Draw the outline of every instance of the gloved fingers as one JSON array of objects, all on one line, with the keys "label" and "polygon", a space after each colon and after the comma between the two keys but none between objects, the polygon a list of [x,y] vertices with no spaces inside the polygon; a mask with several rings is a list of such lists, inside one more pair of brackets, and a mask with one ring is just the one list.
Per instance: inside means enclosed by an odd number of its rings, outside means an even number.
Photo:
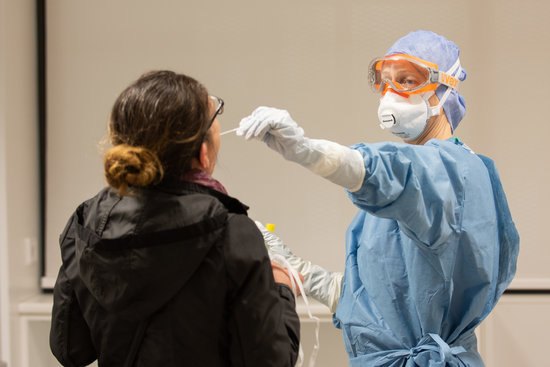
[{"label": "gloved fingers", "polygon": [[252,114],[242,119],[236,133],[239,136],[243,136],[247,140],[254,138],[261,140],[264,140],[266,135],[272,130],[275,130],[287,127],[297,127],[297,125],[291,118],[289,114],[286,110],[282,110],[270,107],[261,106],[255,109]]},{"label": "gloved fingers", "polygon": [[259,136],[259,132],[257,131],[261,122],[257,121],[253,116],[247,116],[240,121],[239,126],[236,132],[237,136],[243,136],[247,140],[254,138],[262,139],[263,135]]},{"label": "gloved fingers", "polygon": [[267,107],[262,106],[257,108],[248,116],[244,118],[240,121],[239,127],[236,133],[239,136],[244,136],[245,140],[249,140],[252,138],[260,139],[261,140],[269,129],[269,121],[265,121],[265,120],[262,116]]},{"label": "gloved fingers", "polygon": [[270,129],[273,130],[278,130],[290,127],[291,128],[297,128],[298,126],[296,122],[292,119],[288,111],[280,109],[269,107],[259,107],[253,112],[253,116],[258,120],[267,122]]}]

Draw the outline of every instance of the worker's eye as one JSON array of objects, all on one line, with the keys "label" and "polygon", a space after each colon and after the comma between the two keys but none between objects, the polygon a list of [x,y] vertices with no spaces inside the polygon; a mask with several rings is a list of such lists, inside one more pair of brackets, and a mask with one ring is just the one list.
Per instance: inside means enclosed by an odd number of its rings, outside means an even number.
[{"label": "worker's eye", "polygon": [[396,80],[398,83],[405,88],[412,88],[418,86],[419,84],[417,80],[413,78],[404,78]]}]

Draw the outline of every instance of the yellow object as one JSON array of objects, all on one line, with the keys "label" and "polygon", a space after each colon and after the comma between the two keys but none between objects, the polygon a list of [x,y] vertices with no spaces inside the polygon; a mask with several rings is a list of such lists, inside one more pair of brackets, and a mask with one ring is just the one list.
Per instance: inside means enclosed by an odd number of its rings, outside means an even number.
[{"label": "yellow object", "polygon": [[275,229],[275,225],[271,223],[266,223],[266,229],[271,232],[273,232]]}]

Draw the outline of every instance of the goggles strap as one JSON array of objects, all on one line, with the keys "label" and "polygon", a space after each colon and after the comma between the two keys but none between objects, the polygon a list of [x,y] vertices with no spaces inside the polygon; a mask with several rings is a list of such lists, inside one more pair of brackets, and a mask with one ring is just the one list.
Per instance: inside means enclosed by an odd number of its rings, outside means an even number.
[{"label": "goggles strap", "polygon": [[455,63],[448,71],[444,72],[438,72],[438,83],[452,88],[457,89],[460,82],[459,78],[462,72],[462,68],[460,66],[460,62],[458,58]]},{"label": "goggles strap", "polygon": [[[429,117],[437,115],[441,114],[440,113],[441,107],[443,106],[450,94],[454,88],[447,86],[447,89],[440,100],[440,101],[437,106],[430,107],[430,115]],[[455,63],[447,72],[450,75],[454,77],[458,80],[462,71],[459,58],[458,57]]]},{"label": "goggles strap", "polygon": [[460,61],[458,57],[455,63],[447,72],[450,75],[452,75],[458,79],[462,70],[461,66],[460,65]]},{"label": "goggles strap", "polygon": [[438,104],[435,106],[430,107],[430,116],[427,117],[429,117],[437,115],[439,115],[442,107],[449,96],[453,89],[454,88],[448,87],[447,86],[447,90],[446,90]]}]

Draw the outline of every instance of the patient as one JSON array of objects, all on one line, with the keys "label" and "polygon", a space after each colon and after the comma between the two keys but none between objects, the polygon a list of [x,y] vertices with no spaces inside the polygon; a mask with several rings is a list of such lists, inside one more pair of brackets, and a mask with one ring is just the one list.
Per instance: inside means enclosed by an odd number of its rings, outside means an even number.
[{"label": "patient", "polygon": [[109,186],[79,206],[69,220],[60,238],[62,263],[55,287],[50,340],[52,352],[63,366],[82,366],[97,360],[101,366],[294,366],[299,348],[299,321],[287,273],[279,267],[275,268],[276,283],[262,235],[247,214],[248,207],[228,195],[223,185],[212,177],[220,145],[218,116],[223,113],[224,101],[210,95],[204,86],[192,78],[169,71],[158,71],[145,74],[123,91],[114,104],[109,123],[109,136],[112,147],[104,156],[105,176]]}]

